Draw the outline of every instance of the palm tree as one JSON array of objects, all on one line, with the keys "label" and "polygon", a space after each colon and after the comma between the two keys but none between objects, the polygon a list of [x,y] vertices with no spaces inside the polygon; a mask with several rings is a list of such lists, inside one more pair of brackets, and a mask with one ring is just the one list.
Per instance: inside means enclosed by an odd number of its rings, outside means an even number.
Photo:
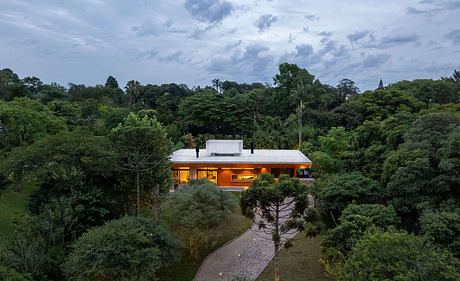
[{"label": "palm tree", "polygon": [[131,98],[132,103],[134,104],[136,103],[138,98],[141,96],[142,90],[140,82],[138,81],[130,80],[132,81],[128,81],[127,85],[125,87],[126,92]]}]

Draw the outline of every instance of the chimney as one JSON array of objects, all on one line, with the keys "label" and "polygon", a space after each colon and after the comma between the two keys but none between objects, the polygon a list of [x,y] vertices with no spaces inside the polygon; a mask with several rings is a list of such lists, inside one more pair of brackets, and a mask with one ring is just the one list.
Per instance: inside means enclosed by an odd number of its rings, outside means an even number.
[{"label": "chimney", "polygon": [[251,152],[251,154],[254,154],[254,144],[252,141],[250,144]]},{"label": "chimney", "polygon": [[196,158],[199,158],[199,152],[200,150],[198,146],[196,148]]}]

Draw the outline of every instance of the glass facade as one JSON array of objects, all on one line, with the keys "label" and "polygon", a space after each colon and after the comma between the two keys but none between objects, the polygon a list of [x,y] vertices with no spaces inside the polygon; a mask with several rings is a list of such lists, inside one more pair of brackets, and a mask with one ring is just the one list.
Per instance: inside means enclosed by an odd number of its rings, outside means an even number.
[{"label": "glass facade", "polygon": [[217,169],[210,168],[206,168],[204,169],[198,169],[197,172],[197,178],[200,179],[206,179],[217,184],[218,183],[217,180],[218,179],[217,174]]}]

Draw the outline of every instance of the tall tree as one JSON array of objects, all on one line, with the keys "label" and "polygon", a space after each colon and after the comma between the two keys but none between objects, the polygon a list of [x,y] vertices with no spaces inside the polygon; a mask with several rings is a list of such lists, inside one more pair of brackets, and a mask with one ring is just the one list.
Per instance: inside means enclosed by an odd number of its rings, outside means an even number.
[{"label": "tall tree", "polygon": [[131,101],[134,105],[142,94],[142,87],[139,81],[130,80],[125,87],[126,93],[130,96],[131,100]]},{"label": "tall tree", "polygon": [[241,205],[243,214],[248,217],[255,220],[258,225],[259,229],[270,235],[274,245],[274,271],[275,281],[280,281],[279,270],[279,257],[278,252],[282,244],[283,235],[291,233],[303,228],[304,224],[303,217],[308,206],[307,187],[295,178],[291,178],[287,175],[281,175],[278,182],[274,180],[273,174],[264,174],[259,178],[254,180],[250,188],[243,192],[241,199]]},{"label": "tall tree", "polygon": [[105,86],[105,87],[109,87],[115,89],[117,89],[119,86],[117,81],[114,77],[110,76],[109,76],[106,81]]},{"label": "tall tree", "polygon": [[459,90],[460,88],[460,72],[456,70],[455,69],[453,74],[452,77],[456,83]]},{"label": "tall tree", "polygon": [[[151,171],[155,168],[159,170],[168,170],[167,161],[172,149],[172,143],[167,139],[165,130],[157,120],[146,115],[142,118],[131,112],[125,119],[123,124],[119,124],[113,131],[111,138],[118,153],[118,158],[123,169],[135,174],[136,178],[136,214],[138,217],[140,210],[140,197],[141,189],[140,177],[141,173],[145,173]],[[152,188],[158,188],[155,184]],[[163,181],[161,184],[165,184]],[[154,192],[156,195],[158,192]]]},{"label": "tall tree", "polygon": [[335,87],[337,88],[341,98],[341,101],[344,102],[346,101],[348,97],[355,95],[359,93],[359,89],[355,84],[355,82],[349,79],[346,78],[339,81],[337,86]]},{"label": "tall tree", "polygon": [[213,87],[215,88],[218,93],[222,93],[222,82],[218,79],[213,79],[212,82]]},{"label": "tall tree", "polygon": [[294,90],[294,95],[297,101],[297,108],[296,108],[298,123],[298,145],[300,148],[302,141],[302,136],[303,124],[302,126],[303,111],[305,107],[304,104],[304,100],[311,90],[311,84],[307,84],[309,83],[303,79],[300,79]]},{"label": "tall tree", "polygon": [[383,81],[381,79],[378,86],[378,89],[384,89]]}]

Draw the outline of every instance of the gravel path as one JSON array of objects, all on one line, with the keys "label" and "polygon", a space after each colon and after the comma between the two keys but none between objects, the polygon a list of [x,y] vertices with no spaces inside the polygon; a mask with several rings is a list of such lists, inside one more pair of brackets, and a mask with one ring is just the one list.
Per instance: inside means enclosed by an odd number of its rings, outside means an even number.
[{"label": "gravel path", "polygon": [[[267,234],[263,231],[259,231],[255,223],[250,229],[241,235],[215,251],[208,256],[201,265],[193,281],[230,281],[255,280],[272,259],[274,256],[274,246],[271,240],[271,234]],[[297,232],[293,232],[283,236],[283,241],[294,236]]]}]

